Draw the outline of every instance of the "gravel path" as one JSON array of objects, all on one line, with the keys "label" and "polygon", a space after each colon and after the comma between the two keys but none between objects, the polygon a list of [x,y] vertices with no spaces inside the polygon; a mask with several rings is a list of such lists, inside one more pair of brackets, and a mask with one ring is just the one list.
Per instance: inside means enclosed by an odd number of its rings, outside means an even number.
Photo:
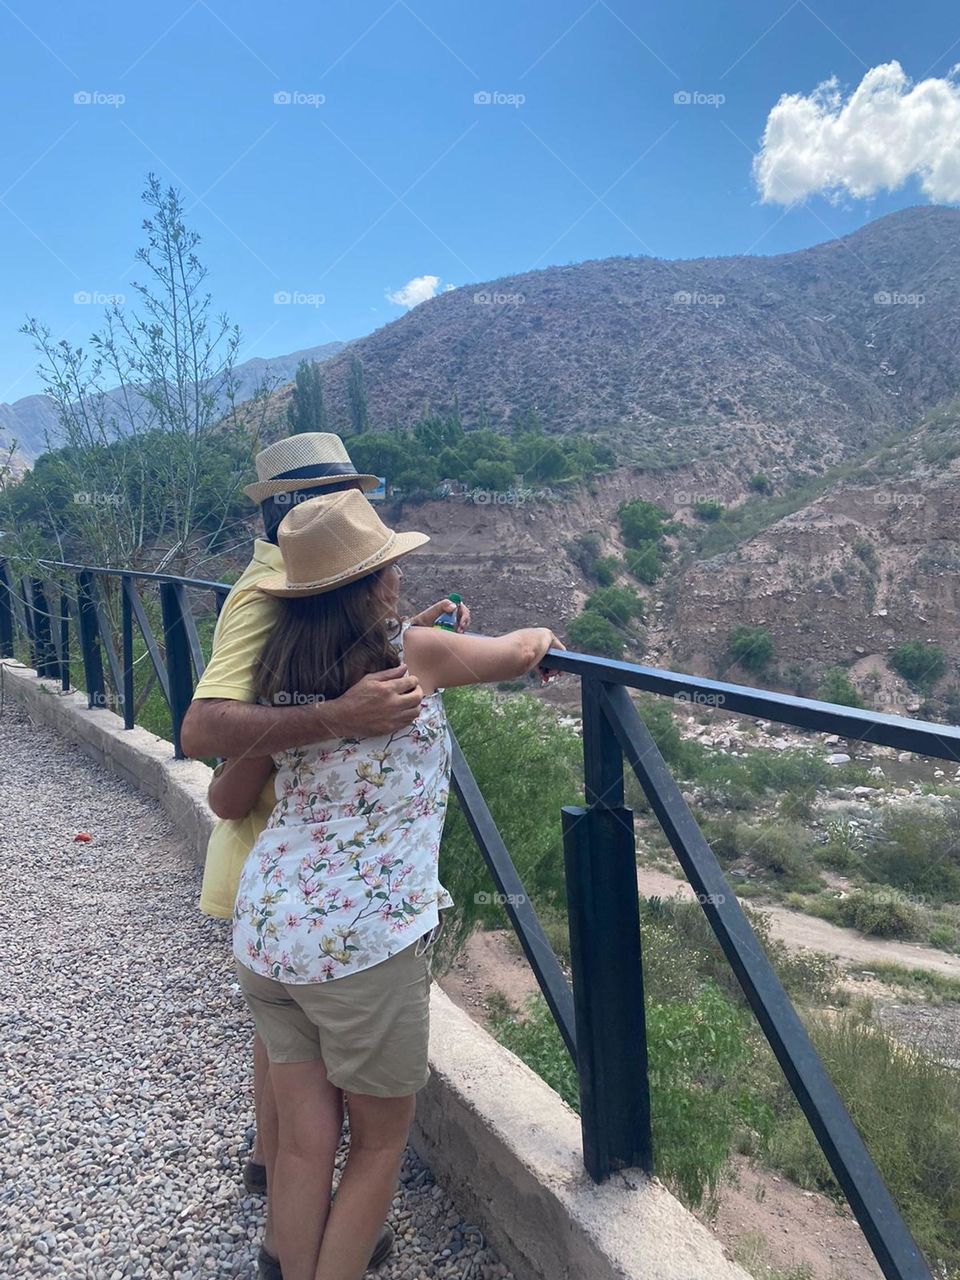
[{"label": "gravel path", "polygon": [[[199,872],[159,808],[8,703],[0,720],[0,872],[4,906],[0,961],[0,1099],[0,1277],[100,1280],[200,1280],[207,1277],[254,1276],[263,1202],[244,1194],[239,1175],[252,1138],[251,1027],[230,969],[228,926],[197,913]],[[426,1167],[409,1151],[390,1221],[398,1235],[398,1252],[376,1275],[388,1280],[423,1280],[428,1277],[492,1280],[511,1277],[474,1226],[465,1223]],[[73,841],[80,830],[93,836],[90,844]]]}]

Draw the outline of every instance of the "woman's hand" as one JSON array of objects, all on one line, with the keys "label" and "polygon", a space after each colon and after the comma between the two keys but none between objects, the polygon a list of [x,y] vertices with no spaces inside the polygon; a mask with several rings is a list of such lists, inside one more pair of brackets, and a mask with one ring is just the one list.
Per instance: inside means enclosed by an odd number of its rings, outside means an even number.
[{"label": "woman's hand", "polygon": [[465,632],[469,626],[471,619],[471,613],[469,608],[463,601],[458,605],[446,597],[410,619],[411,625],[417,626],[432,627],[436,622],[438,618],[445,614],[456,613],[457,623],[455,630],[459,633]]},{"label": "woman's hand", "polygon": [[[551,667],[542,662],[537,668],[541,678],[541,684],[546,684],[558,677],[563,673],[559,670]],[[562,650],[566,650],[566,646],[563,643],[553,632],[549,633],[550,639],[546,649]]]}]

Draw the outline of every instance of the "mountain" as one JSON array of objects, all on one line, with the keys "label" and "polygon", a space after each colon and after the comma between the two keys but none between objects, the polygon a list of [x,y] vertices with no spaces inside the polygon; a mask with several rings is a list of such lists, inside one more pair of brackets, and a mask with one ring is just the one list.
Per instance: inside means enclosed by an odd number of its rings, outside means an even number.
[{"label": "mountain", "polygon": [[956,685],[960,651],[957,617],[960,609],[960,402],[949,402],[927,416],[908,436],[881,450],[796,510],[770,523],[728,551],[697,560],[680,571],[670,590],[671,603],[664,617],[672,662],[703,671],[721,662],[728,634],[740,624],[769,630],[780,670],[792,672],[792,683],[815,682],[829,666],[851,664],[851,674],[867,681],[860,689],[867,694],[876,671],[885,676],[888,654],[905,640],[940,646],[950,658],[951,670],[944,685]]},{"label": "mountain", "polygon": [[[56,444],[59,432],[57,412],[54,402],[46,395],[31,395],[10,404],[0,403],[0,461],[4,460],[11,445],[16,441],[15,472],[21,471],[47,449],[48,440]],[[266,374],[282,383],[292,380],[301,359],[323,362],[337,355],[346,344],[339,342],[332,342],[271,358],[254,357],[236,366],[237,401],[244,401],[252,395],[260,379]]]},{"label": "mountain", "polygon": [[353,355],[362,361],[371,425],[381,429],[411,423],[425,411],[458,403],[464,424],[505,424],[513,413],[535,408],[550,431],[606,431],[625,458],[667,461],[743,451],[810,472],[865,448],[960,389],[960,210],[923,206],[883,217],[846,237],[786,255],[666,261],[649,258],[615,258],[531,272],[445,292],[355,343],[326,365],[325,383],[332,421],[345,427],[349,420],[347,384]]}]

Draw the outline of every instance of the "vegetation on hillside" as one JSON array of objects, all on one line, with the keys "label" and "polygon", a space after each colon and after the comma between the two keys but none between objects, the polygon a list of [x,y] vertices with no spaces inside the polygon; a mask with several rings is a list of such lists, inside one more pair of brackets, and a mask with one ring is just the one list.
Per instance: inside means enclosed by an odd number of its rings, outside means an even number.
[{"label": "vegetation on hillside", "polygon": [[362,470],[386,477],[388,484],[410,501],[433,496],[442,481],[453,481],[479,493],[479,502],[489,501],[491,495],[510,492],[520,484],[558,485],[581,479],[614,465],[615,459],[611,448],[585,438],[568,439],[549,436],[535,414],[523,415],[515,421],[509,435],[486,428],[465,430],[456,407],[451,413],[427,416],[405,431],[365,432],[349,437],[348,444],[353,461]]}]

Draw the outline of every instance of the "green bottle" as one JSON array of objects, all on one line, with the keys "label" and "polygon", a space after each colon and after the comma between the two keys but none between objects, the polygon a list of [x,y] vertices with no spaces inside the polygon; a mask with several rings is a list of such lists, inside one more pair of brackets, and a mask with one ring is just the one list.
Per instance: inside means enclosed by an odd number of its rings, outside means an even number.
[{"label": "green bottle", "polygon": [[[457,611],[456,610],[440,615],[434,625],[448,631],[456,631],[457,627]],[[456,593],[449,593],[447,597],[456,606],[462,603],[462,597]]]}]

